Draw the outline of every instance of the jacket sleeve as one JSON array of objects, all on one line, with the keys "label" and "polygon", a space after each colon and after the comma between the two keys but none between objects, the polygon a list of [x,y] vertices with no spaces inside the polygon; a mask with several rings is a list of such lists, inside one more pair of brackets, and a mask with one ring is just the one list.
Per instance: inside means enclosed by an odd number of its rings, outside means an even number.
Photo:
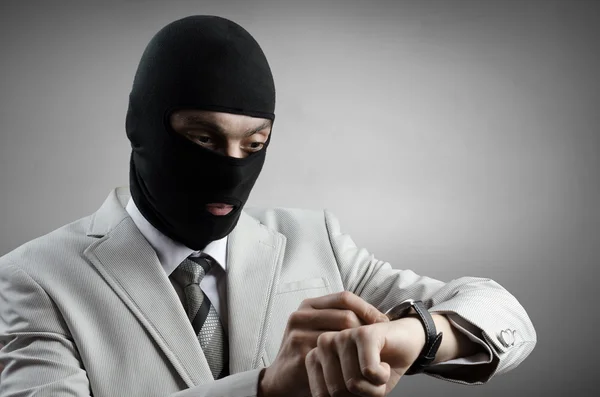
[{"label": "jacket sleeve", "polygon": [[366,250],[358,248],[349,236],[341,232],[338,220],[329,212],[325,210],[325,222],[345,289],[358,295],[384,312],[406,299],[422,300],[430,312],[445,314],[456,328],[484,347],[488,354],[488,359],[463,364],[439,365],[430,367],[425,373],[440,378],[465,384],[478,384],[485,383],[494,376],[508,371],[516,367],[530,354],[536,343],[536,332],[526,312],[517,299],[497,283],[490,279],[470,277],[461,277],[447,283],[417,274],[411,270],[395,270],[389,263],[378,260]]},{"label": "jacket sleeve", "polygon": [[5,345],[0,351],[0,363],[5,367],[0,374],[0,396],[85,396],[90,396],[89,384],[75,345],[59,312],[44,290],[22,270],[10,264],[2,263],[0,267],[0,340]]},{"label": "jacket sleeve", "polygon": [[[70,335],[62,315],[45,291],[26,272],[11,264],[0,261],[0,368],[4,367],[0,372],[0,397],[50,396],[55,397],[78,397],[91,396],[90,383],[76,346]],[[209,397],[214,396],[251,397],[257,394],[258,379],[261,368],[250,371],[234,374],[220,380],[200,385],[172,394],[171,397]]]}]

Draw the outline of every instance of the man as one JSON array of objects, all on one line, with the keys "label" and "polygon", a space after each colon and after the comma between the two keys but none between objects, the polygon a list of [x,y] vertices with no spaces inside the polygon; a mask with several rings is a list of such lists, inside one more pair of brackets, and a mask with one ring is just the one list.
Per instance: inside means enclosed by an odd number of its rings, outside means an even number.
[{"label": "man", "polygon": [[131,93],[126,128],[132,147],[129,188],[114,189],[97,212],[20,247],[0,259],[0,339],[6,344],[1,351],[0,396],[254,396],[338,396],[349,395],[382,396],[390,392],[404,374],[424,373],[464,383],[482,383],[517,366],[533,349],[537,337],[527,314],[514,297],[492,280],[465,277],[445,283],[404,270],[396,270],[355,245],[331,213],[290,209],[243,209],[262,168],[274,122],[275,90],[270,68],[260,47],[248,32],[233,22],[218,17],[194,16],[172,22],[154,36],[141,58]]}]

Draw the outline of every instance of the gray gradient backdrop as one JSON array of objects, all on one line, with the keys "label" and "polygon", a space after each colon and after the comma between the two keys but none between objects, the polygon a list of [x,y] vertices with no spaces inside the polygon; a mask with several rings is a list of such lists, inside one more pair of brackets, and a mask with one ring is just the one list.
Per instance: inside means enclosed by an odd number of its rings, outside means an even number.
[{"label": "gray gradient backdrop", "polygon": [[598,331],[597,266],[600,259],[600,136],[600,103],[598,39],[600,35],[600,1],[479,1],[146,1],[133,2],[1,1],[0,8],[0,254],[95,210],[114,186],[127,184],[129,146],[123,129],[127,100],[138,59],[151,36],[169,21],[192,14],[215,14],[236,20],[256,37],[271,62],[278,91],[277,119],[266,165],[250,199],[250,205],[332,209],[355,241],[399,268],[408,268],[446,281],[464,275],[491,277],[502,284],[523,303],[538,330],[539,342],[533,353],[518,369],[481,387],[461,386],[427,377],[404,378],[392,395],[441,395],[464,396],[591,395],[597,381]]}]

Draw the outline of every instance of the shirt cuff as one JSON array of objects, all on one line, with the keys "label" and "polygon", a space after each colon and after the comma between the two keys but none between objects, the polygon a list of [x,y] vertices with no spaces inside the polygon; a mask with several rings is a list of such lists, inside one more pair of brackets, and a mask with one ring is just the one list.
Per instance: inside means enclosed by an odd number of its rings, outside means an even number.
[{"label": "shirt cuff", "polygon": [[490,348],[479,335],[481,335],[480,329],[468,322],[458,315],[453,313],[446,313],[445,315],[453,326],[468,337],[472,341],[482,346],[485,351],[471,356],[454,359],[434,364],[429,367],[430,368],[447,366],[448,365],[472,365],[487,364],[491,362],[493,356]]}]

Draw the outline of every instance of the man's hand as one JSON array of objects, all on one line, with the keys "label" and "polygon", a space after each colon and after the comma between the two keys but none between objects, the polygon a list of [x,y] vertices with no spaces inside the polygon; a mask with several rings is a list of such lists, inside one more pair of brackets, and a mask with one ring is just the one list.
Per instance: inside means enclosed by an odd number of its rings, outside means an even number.
[{"label": "man's hand", "polygon": [[[312,397],[323,397],[327,396],[338,397],[353,395],[368,397],[380,397],[388,394],[418,357],[425,344],[425,332],[421,321],[415,316],[410,316],[395,321],[368,325],[336,332],[327,332],[320,335],[317,342],[317,346],[308,353],[305,360]],[[464,334],[452,326],[445,315],[431,314],[438,332],[443,332],[442,342],[432,364],[443,362],[460,357],[467,357],[483,351],[481,346],[473,342]]]},{"label": "man's hand", "polygon": [[396,321],[369,325],[337,332],[329,332],[321,334],[318,339],[317,347],[308,353],[305,361],[308,373],[312,397],[323,397],[327,396],[338,397],[346,396],[381,397],[387,395],[397,383],[401,377],[418,357],[425,343],[425,336],[422,324],[417,318],[407,317]]},{"label": "man's hand", "polygon": [[259,396],[271,397],[282,396],[311,396],[305,362],[307,354],[313,349],[317,347],[317,342],[323,334],[329,331],[339,331],[357,328],[361,326],[381,322],[388,322],[387,317],[361,298],[347,291],[343,292],[305,300],[295,312],[289,318],[280,350],[272,365],[264,370],[260,381],[258,390]]}]

